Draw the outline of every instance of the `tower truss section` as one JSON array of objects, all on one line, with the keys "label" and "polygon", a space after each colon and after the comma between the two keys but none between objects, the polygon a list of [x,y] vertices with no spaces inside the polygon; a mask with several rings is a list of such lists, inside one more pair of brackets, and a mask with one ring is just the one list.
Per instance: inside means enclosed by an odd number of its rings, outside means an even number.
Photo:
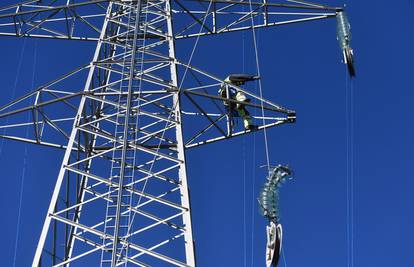
[{"label": "tower truss section", "polygon": [[[0,137],[64,150],[65,152],[37,247],[32,266],[196,266],[187,175],[186,153],[189,149],[243,135],[252,132],[234,124],[232,116],[222,105],[243,105],[249,110],[264,110],[266,115],[252,116],[256,131],[295,122],[295,112],[254,94],[243,88],[223,80],[224,74],[220,78],[177,58],[176,53],[176,40],[217,36],[225,33],[309,22],[336,17],[343,9],[299,1],[260,2],[209,0],[188,1],[178,0],[29,0],[0,8],[0,36],[28,37],[96,42],[95,52],[90,62],[48,83],[0,108],[0,129],[6,131]],[[217,90],[224,85],[246,95],[248,103],[218,95]],[[74,81],[85,81],[80,88],[74,88]],[[32,130],[26,135],[26,127]],[[28,114],[32,121],[27,122]]]}]

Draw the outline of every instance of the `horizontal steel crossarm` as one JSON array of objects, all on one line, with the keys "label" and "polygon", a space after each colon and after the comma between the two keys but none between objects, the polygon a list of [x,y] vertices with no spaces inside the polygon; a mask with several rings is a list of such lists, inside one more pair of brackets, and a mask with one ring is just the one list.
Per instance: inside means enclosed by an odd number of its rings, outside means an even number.
[{"label": "horizontal steel crossarm", "polygon": [[[255,2],[251,3],[255,10],[252,14],[254,16],[262,16],[268,18],[264,21],[254,26],[237,26],[245,19],[235,18],[234,22],[221,25],[217,25],[217,20],[222,16],[229,16],[242,15],[246,18],[251,12],[235,11],[225,11],[225,9],[246,6],[250,6],[249,2],[231,1],[212,1],[212,3],[218,7],[224,4],[224,8],[208,11],[194,10],[189,10],[182,3],[188,1],[176,1],[177,5],[182,10],[173,10],[174,16],[182,14],[191,17],[195,22],[186,27],[181,33],[177,32],[175,38],[179,39],[245,30],[255,28],[270,27],[317,20],[335,17],[337,12],[343,9],[338,7],[331,7],[320,5],[307,5],[303,3],[299,5]],[[83,2],[57,6],[33,8],[33,5],[28,5],[33,9],[24,11],[19,10],[27,5],[23,3],[6,8],[0,9],[0,13],[8,10],[13,11],[5,14],[0,14],[0,20],[8,19],[12,21],[0,24],[0,35],[11,36],[21,36],[43,38],[68,39],[73,40],[94,41],[98,41],[98,36],[73,36],[71,32],[63,33],[63,30],[67,31],[66,26],[62,28],[62,33],[40,26],[46,23],[56,23],[60,21],[64,22],[73,23],[72,20],[81,21],[76,25],[84,24],[98,34],[99,32],[99,27],[89,23],[87,19],[99,16],[103,18],[104,12],[99,14],[77,15],[76,9],[91,5],[96,5],[110,2],[107,0],[86,0]],[[160,15],[147,25],[155,24],[164,19],[165,13],[160,7],[158,11],[150,7],[157,7],[155,2],[142,12]],[[207,19],[205,24],[203,24],[205,31],[201,32],[185,33],[196,24],[201,24],[205,16],[212,16],[211,22]],[[50,17],[40,20],[19,21],[18,19],[30,15],[35,16],[42,13],[51,13]],[[307,16],[306,18],[290,19],[275,21],[271,21],[272,17],[277,15]],[[268,10],[273,8],[321,11],[326,12],[274,12]],[[148,33],[153,34],[162,38],[168,37],[160,31],[152,31],[149,28]],[[44,30],[50,34],[30,33],[34,29]],[[13,31],[1,32],[2,27],[9,27],[13,26]],[[55,18],[54,15],[62,13],[62,11],[66,11],[64,17]],[[31,26],[31,29],[21,31],[24,25]],[[129,6],[119,1],[111,1],[119,5]],[[111,21],[114,23],[119,23],[115,16]],[[196,0],[208,3],[208,0]],[[68,12],[72,12],[72,15],[67,15]],[[196,16],[205,13],[200,17]],[[123,16],[122,12],[119,16]]]},{"label": "horizontal steel crossarm", "polygon": [[[187,94],[199,96],[216,100],[219,100],[228,103],[239,104],[243,104],[241,105],[257,108],[262,108],[262,106],[257,104],[247,103],[242,101],[238,101],[233,99],[225,98],[219,96],[208,94],[192,91],[184,91],[184,94]],[[263,109],[270,111],[288,114],[291,114],[295,112],[281,107],[279,106],[263,106]]]},{"label": "horizontal steel crossarm", "polygon": [[[258,116],[252,115],[254,116],[250,116],[255,119],[275,121],[273,120],[284,120],[287,118],[281,117],[273,117],[269,116],[261,117],[263,116]],[[199,112],[191,112],[183,111],[182,113],[186,115],[193,116],[205,116],[203,113]],[[208,116],[218,118],[216,117],[221,117],[226,114],[212,113],[206,113]]]},{"label": "horizontal steel crossarm", "polygon": [[[222,136],[205,140],[205,141],[198,142],[196,143],[188,144],[184,147],[188,148],[192,148],[197,147],[204,145],[231,138],[254,132],[255,131],[249,130],[245,130],[247,131],[241,131],[233,133],[232,134],[231,136]],[[257,130],[261,130],[270,128],[281,125],[281,124],[288,123],[285,121],[278,121],[276,122],[264,125],[259,126]]]},{"label": "horizontal steel crossarm", "polygon": [[[14,128],[19,127],[31,126],[38,125],[42,125],[46,123],[43,121],[37,121],[35,122],[30,122],[11,124],[2,125],[1,124],[0,129]],[[72,121],[75,119],[73,118],[64,118],[60,119],[51,119],[50,121],[54,123],[63,122]]]},{"label": "horizontal steel crossarm", "polygon": [[[41,38],[67,39],[74,40],[97,41],[100,33],[99,29],[101,25],[93,25],[88,19],[94,19],[98,17],[104,18],[106,7],[100,5],[109,2],[108,0],[84,0],[83,2],[69,3],[65,5],[47,6],[41,6],[39,1],[28,3],[27,2],[3,8],[0,9],[0,35],[7,36],[19,36]],[[98,13],[79,14],[78,9],[85,10],[91,6],[95,6]],[[83,32],[82,35],[73,34],[79,27],[85,28],[78,32]],[[57,25],[60,30],[55,30]],[[34,30],[39,31],[34,34]],[[83,35],[88,32],[88,36]],[[89,31],[85,31],[87,28]]]},{"label": "horizontal steel crossarm", "polygon": [[[51,100],[47,101],[27,107],[18,109],[16,110],[0,114],[0,118],[4,118],[5,117],[10,116],[27,111],[30,111],[34,109],[38,109],[44,107],[58,102],[62,102],[65,100],[66,100],[79,96],[80,96],[84,93],[79,92],[78,93],[74,93],[70,95],[68,95]],[[1,109],[4,110],[4,109],[5,108]]]},{"label": "horizontal steel crossarm", "polygon": [[[227,83],[228,86],[237,90],[238,91],[242,92],[246,95],[258,100],[265,104],[269,105],[269,106],[273,107],[273,111],[281,112],[282,113],[286,113],[293,112],[278,105],[273,103],[272,102],[261,97],[253,94],[247,91],[242,88],[229,83]],[[222,84],[224,81],[218,78],[213,75],[199,69],[195,67],[181,62],[177,62],[177,64],[203,75]],[[236,103],[240,101],[218,97],[220,96],[218,96],[208,95],[208,97],[231,102]],[[193,88],[184,88],[186,89],[182,89],[182,91],[191,94],[197,94],[201,96],[202,96],[203,93],[198,93],[193,92],[196,90],[190,90]],[[248,103],[243,102],[245,103],[242,104],[247,105],[251,105]]]},{"label": "horizontal steel crossarm", "polygon": [[[268,12],[269,15],[282,15],[303,16],[321,16],[325,15],[326,16],[331,16],[335,14],[331,12],[327,13],[319,13],[299,12]],[[217,14],[228,15],[251,15],[255,16],[260,15],[264,15],[262,14],[264,13],[255,11],[256,9],[252,10],[254,11],[218,11],[214,12]],[[200,11],[194,10],[190,12],[193,14],[199,14],[204,15],[206,11],[198,10]],[[175,12],[178,14],[181,13],[186,14],[189,12],[184,12],[179,11]]]},{"label": "horizontal steel crossarm", "polygon": [[[299,5],[283,4],[263,2],[235,1],[211,1],[214,7],[209,10],[190,10],[184,7],[181,1],[176,3],[180,9],[174,11],[175,17],[184,16],[190,16],[194,21],[175,34],[175,39],[182,39],[203,36],[214,35],[223,33],[247,30],[268,27],[272,27],[331,18],[336,17],[338,11],[342,10],[342,8],[333,7],[329,7],[321,5],[311,5],[303,3]],[[246,26],[251,17],[260,17],[260,21],[253,25]],[[195,30],[195,25],[201,24],[201,21],[206,21],[203,25],[204,31]],[[301,12],[295,11],[272,11],[275,9],[281,10],[285,9],[306,10]],[[210,3],[210,0],[197,0],[195,1],[185,1],[188,3],[199,1],[200,2]],[[242,8],[253,8],[247,11]],[[312,12],[304,12],[307,10],[312,10]]]},{"label": "horizontal steel crossarm", "polygon": [[[0,114],[0,118],[11,116],[21,113],[35,110],[39,112],[43,115],[44,120],[24,123],[19,123],[0,126],[0,128],[12,128],[28,126],[44,125],[47,124],[62,134],[68,139],[69,135],[55,123],[67,121],[73,121],[75,118],[53,119],[49,119],[45,113],[37,109],[53,104],[64,101],[67,99],[78,96],[84,95],[88,98],[103,103],[112,105],[118,108],[120,104],[105,99],[105,96],[110,95],[121,95],[118,93],[93,93],[85,92],[73,93],[65,92],[66,96],[47,101],[23,108]],[[167,92],[159,93],[164,95],[152,100],[147,100],[143,98],[139,98],[145,103],[132,108],[140,111],[137,113],[159,119],[159,122],[165,121],[175,123],[170,117],[169,119],[160,115],[142,110],[141,108],[147,105],[156,105],[156,102],[172,96],[171,93],[165,94]],[[63,144],[54,144],[49,142],[14,136],[9,136],[3,135],[1,137],[18,141],[25,141],[30,143],[44,145],[59,148],[66,148],[66,142]],[[92,134],[91,130],[88,130],[84,127],[104,121],[114,122],[111,118],[125,112],[125,109],[120,112],[108,115],[103,115],[100,117],[89,121],[85,120],[86,122],[80,125],[79,127]],[[156,132],[151,132],[147,131],[143,128],[141,130],[147,134],[142,137],[138,138],[137,141],[152,137],[159,138],[158,134],[165,130],[160,130]],[[111,141],[115,140],[111,136],[105,135],[100,137],[110,137],[107,139]],[[170,129],[175,126],[172,124],[165,129]],[[25,99],[34,95],[33,93],[23,98]],[[8,108],[12,105],[7,105],[4,109]],[[15,102],[17,103],[23,100],[20,100]],[[96,94],[100,97],[95,97]],[[139,93],[143,95],[143,92]]]},{"label": "horizontal steel crossarm", "polygon": [[[250,5],[254,6],[258,6],[262,7],[262,6],[278,8],[291,9],[315,10],[319,10],[324,11],[328,10],[331,11],[340,11],[344,8],[340,7],[332,7],[324,5],[313,3],[306,3],[302,1],[301,5],[286,4],[275,3],[265,2],[242,1],[228,0],[212,0],[211,2],[214,4],[230,4],[239,5],[250,6]],[[188,0],[191,1],[195,1],[208,3],[211,1],[209,0]],[[299,2],[301,1],[296,1]]]},{"label": "horizontal steel crossarm", "polygon": [[[26,6],[30,3],[24,2],[6,7],[0,8],[0,12],[2,12],[6,10],[10,10],[14,9],[18,10],[16,12],[4,14],[0,14],[0,18],[13,17],[24,15],[32,14],[36,14],[40,13],[53,11],[65,9],[70,9],[82,6],[101,3],[108,2],[108,0],[86,0],[83,2],[81,2],[63,5],[55,6],[48,6],[46,7],[42,6],[38,6],[38,8],[33,10],[24,11],[20,11],[21,8]],[[29,4],[36,3],[41,3],[41,0],[36,0],[38,1],[30,1],[31,3]],[[37,7],[35,6],[29,6],[32,7]]]}]

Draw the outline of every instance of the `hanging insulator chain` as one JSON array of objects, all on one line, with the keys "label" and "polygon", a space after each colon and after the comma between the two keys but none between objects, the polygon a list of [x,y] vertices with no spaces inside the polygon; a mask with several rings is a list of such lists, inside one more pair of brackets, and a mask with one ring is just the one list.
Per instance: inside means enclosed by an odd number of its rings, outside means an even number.
[{"label": "hanging insulator chain", "polygon": [[355,70],[353,54],[353,50],[351,47],[351,38],[352,40],[351,31],[351,27],[346,14],[344,11],[339,11],[337,14],[337,38],[339,42],[340,47],[342,50],[344,59],[344,63],[347,65],[350,76],[353,77],[356,75]]},{"label": "hanging insulator chain", "polygon": [[279,204],[278,206],[279,198],[279,189],[286,179],[292,176],[292,171],[286,166],[279,165],[275,167],[272,167],[262,190],[258,199],[261,213],[263,216],[276,223],[280,222],[279,221]]},{"label": "hanging insulator chain", "polygon": [[279,165],[275,167],[269,167],[269,173],[263,188],[258,199],[261,213],[265,217],[269,220],[269,224],[266,228],[267,241],[266,250],[266,267],[277,267],[281,253],[282,243],[282,226],[279,222],[280,218],[279,213],[279,189],[284,182],[290,177],[292,177],[292,172],[288,166]]}]

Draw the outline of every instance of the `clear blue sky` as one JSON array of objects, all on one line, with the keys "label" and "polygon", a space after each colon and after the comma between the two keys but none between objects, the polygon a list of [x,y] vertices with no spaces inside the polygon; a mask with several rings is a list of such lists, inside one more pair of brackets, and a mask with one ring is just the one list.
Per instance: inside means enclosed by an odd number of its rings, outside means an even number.
[{"label": "clear blue sky", "polygon": [[[288,267],[347,267],[346,214],[347,193],[346,160],[346,74],[336,39],[335,19],[270,29],[259,32],[260,63],[265,97],[297,111],[298,123],[268,130],[271,162],[291,165],[295,172],[295,179],[283,187],[281,197],[282,221],[285,233],[284,246]],[[414,44],[412,14],[414,3],[408,0],[386,1],[355,1],[347,0],[348,12],[352,27],[357,73],[354,83],[355,127],[354,240],[355,266],[368,267],[413,267],[412,247],[414,215],[412,211],[414,182],[412,170],[414,166],[413,147],[414,128],[412,124],[414,93],[412,84],[414,55],[413,50]],[[257,212],[256,198],[266,173],[258,167],[265,163],[263,134],[257,134],[189,151],[188,157],[195,237],[199,267],[214,267],[264,266],[265,221]],[[17,226],[17,214],[25,147],[28,155],[27,160],[18,248],[17,266],[28,266],[32,258],[63,154],[52,150],[7,141],[2,144],[0,156],[2,191],[0,195],[2,238],[0,256],[2,266],[12,266]],[[18,80],[15,97],[31,90],[34,50],[37,54],[35,85],[40,85],[90,60],[94,47],[90,44],[48,40],[27,40],[22,68]],[[193,64],[224,78],[229,72],[255,71],[251,32],[223,35],[221,39],[211,38],[201,39]],[[24,43],[23,39],[1,38],[0,46],[2,57],[0,68],[2,91],[1,105],[9,102],[12,97],[19,57]],[[344,1],[321,1],[331,5],[342,5]],[[188,48],[180,54],[184,59],[188,58]]]}]

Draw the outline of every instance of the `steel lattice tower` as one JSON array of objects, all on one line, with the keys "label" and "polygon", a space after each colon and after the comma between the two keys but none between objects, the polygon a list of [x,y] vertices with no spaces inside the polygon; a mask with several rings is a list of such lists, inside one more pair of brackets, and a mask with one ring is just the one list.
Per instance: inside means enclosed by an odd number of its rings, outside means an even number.
[{"label": "steel lattice tower", "polygon": [[[238,104],[237,100],[217,96],[217,89],[225,81],[176,58],[176,44],[178,40],[252,29],[306,22],[336,17],[341,8],[330,7],[302,2],[284,3],[220,1],[142,0],[49,0],[31,0],[0,9],[0,35],[86,41],[96,42],[96,50],[90,63],[75,70],[2,107],[0,117],[3,121],[1,128],[8,131],[0,137],[65,150],[64,156],[34,258],[32,266],[67,266],[93,262],[94,266],[196,266],[188,187],[186,151],[202,145],[246,134],[252,131],[232,127],[231,116],[221,107],[223,102]],[[250,109],[263,108],[267,111],[266,117],[255,116],[259,130],[294,122],[296,113],[233,85],[227,84],[249,96],[252,102],[244,103]],[[81,79],[85,81],[82,89],[74,92],[68,81]],[[32,129],[30,138],[23,137],[23,129],[28,126]],[[29,111],[32,121],[27,123],[22,119]],[[256,23],[248,25],[253,17]]]}]

